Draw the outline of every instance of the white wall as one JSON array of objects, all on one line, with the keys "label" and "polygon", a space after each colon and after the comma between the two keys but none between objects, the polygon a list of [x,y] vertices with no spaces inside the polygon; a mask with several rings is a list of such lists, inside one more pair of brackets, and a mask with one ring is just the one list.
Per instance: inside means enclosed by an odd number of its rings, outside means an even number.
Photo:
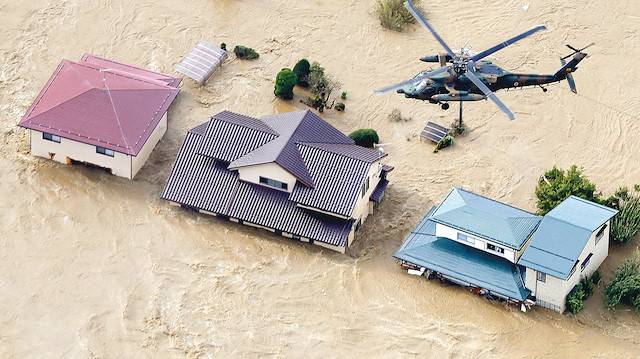
[{"label": "white wall", "polygon": [[[96,152],[96,146],[64,138],[62,138],[60,143],[55,142],[44,139],[41,131],[31,130],[31,151],[32,155],[46,158],[50,158],[49,152],[55,154],[53,160],[66,164],[68,156],[72,160],[80,161],[111,169],[113,174],[121,177],[132,178],[131,167],[131,156],[119,152],[115,152],[113,157],[101,154]],[[57,130],[50,133],[56,135]]]},{"label": "white wall", "polygon": [[[249,166],[238,168],[239,179],[242,180],[266,186],[266,185],[259,182],[259,178],[260,176],[279,181],[287,184],[287,191],[291,192],[296,182],[296,177],[295,177],[279,165],[273,162],[262,164]],[[275,188],[273,187],[267,186],[270,188]]]},{"label": "white wall", "polygon": [[[444,237],[486,252],[496,256],[505,258],[511,262],[515,263],[515,257],[516,252],[512,249],[500,244],[480,238],[474,235],[446,226],[436,222],[436,236],[440,237]],[[493,244],[500,247],[504,249],[504,253],[502,254],[491,250],[487,250],[486,247],[487,243]],[[459,232],[465,235],[474,239],[475,244],[465,241],[459,241],[457,235]]]},{"label": "white wall", "polygon": [[[582,277],[589,276],[599,267],[606,258],[608,254],[610,221],[608,221],[606,230],[598,243],[595,243],[595,236],[600,228],[592,233],[587,243],[578,258],[579,261],[573,274],[566,280],[554,277],[548,274],[546,276],[546,282],[544,283],[537,280],[537,273],[534,269],[527,268],[525,285],[537,299],[559,306],[563,312],[565,309],[565,302],[567,294],[577,285]],[[581,270],[581,265],[590,253],[594,253],[589,262],[585,268]]]},{"label": "white wall", "polygon": [[[367,176],[363,180],[365,183],[368,176],[369,180],[369,188],[362,197],[362,191],[359,192],[357,200],[351,215],[351,218],[354,218],[357,224],[358,219],[361,219],[361,223],[364,223],[369,214],[371,214],[370,207],[370,197],[380,180],[381,165],[379,165],[380,161],[379,160],[371,163],[367,172]],[[362,186],[362,183],[359,185]],[[354,228],[355,230],[355,223]]]},{"label": "white wall", "polygon": [[157,144],[166,132],[167,128],[167,113],[165,113],[161,120],[158,124],[153,131],[151,135],[147,140],[140,151],[137,156],[132,157],[132,177],[134,177],[137,173],[143,166],[148,159],[151,153]]}]

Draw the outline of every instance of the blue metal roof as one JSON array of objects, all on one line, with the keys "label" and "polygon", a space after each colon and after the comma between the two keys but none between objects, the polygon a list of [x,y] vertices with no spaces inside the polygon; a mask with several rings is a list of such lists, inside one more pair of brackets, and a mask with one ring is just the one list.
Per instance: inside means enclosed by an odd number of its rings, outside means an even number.
[{"label": "blue metal roof", "polygon": [[480,237],[506,246],[514,249],[519,250],[530,237],[540,222],[541,217],[491,199],[454,187],[432,216],[433,221]]},{"label": "blue metal roof", "polygon": [[583,199],[572,195],[544,216],[540,225],[518,263],[525,266],[565,280],[569,275],[580,254],[583,250],[592,233],[614,216],[618,211]]},{"label": "blue metal roof", "polygon": [[394,256],[399,259],[440,273],[519,301],[524,301],[530,293],[524,286],[521,275],[516,265],[504,259],[449,239],[435,236],[435,222],[429,220],[434,211],[433,207],[429,213],[411,233]]}]

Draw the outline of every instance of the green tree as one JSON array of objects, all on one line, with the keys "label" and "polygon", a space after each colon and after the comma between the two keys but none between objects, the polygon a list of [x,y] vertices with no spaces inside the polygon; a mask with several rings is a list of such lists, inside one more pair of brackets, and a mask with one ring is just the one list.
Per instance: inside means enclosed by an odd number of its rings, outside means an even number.
[{"label": "green tree", "polygon": [[287,68],[283,68],[277,75],[275,83],[274,93],[277,97],[288,100],[293,98],[293,89],[297,82],[297,77],[293,71]]},{"label": "green tree", "polygon": [[330,104],[328,103],[332,92],[340,89],[341,85],[338,81],[326,75],[325,70],[319,63],[315,62],[310,66],[310,72],[308,76],[308,80],[311,92],[315,94],[315,98],[308,98],[307,103],[308,105],[318,109],[319,112],[323,112],[324,108],[332,108],[335,100]]},{"label": "green tree", "polygon": [[631,258],[625,261],[622,266],[615,271],[612,281],[605,289],[604,303],[605,307],[614,311],[616,306],[622,303],[634,306],[636,310],[640,315],[640,252],[636,249]]},{"label": "green tree", "polygon": [[566,303],[567,307],[573,314],[577,314],[580,310],[584,308],[584,300],[586,296],[583,288],[581,284],[579,284],[566,296]]},{"label": "green tree", "polygon": [[378,135],[376,131],[372,129],[360,129],[350,133],[349,137],[354,140],[357,145],[365,147],[373,147],[373,145],[379,143],[379,139]]},{"label": "green tree", "polygon": [[307,59],[302,59],[293,67],[293,72],[297,75],[298,79],[297,84],[302,87],[309,87],[308,76],[310,73],[310,64]]},{"label": "green tree", "polygon": [[552,169],[546,172],[539,182],[535,192],[538,199],[537,205],[539,214],[544,215],[554,208],[564,200],[572,195],[594,202],[601,203],[599,198],[600,194],[596,192],[596,185],[592,183],[587,179],[582,176],[583,169],[573,165],[565,174],[564,170],[556,168],[555,164]]},{"label": "green tree", "polygon": [[239,45],[234,48],[234,53],[238,58],[243,59],[249,59],[247,60],[255,59],[259,57],[259,55],[256,51],[251,48]]},{"label": "green tree", "polygon": [[[376,13],[382,26],[390,30],[401,31],[408,24],[416,22],[414,18],[404,6],[404,0],[378,0],[377,3]],[[414,0],[414,6],[422,13],[424,12],[418,0]]]},{"label": "green tree", "polygon": [[611,231],[610,233],[613,240],[622,243],[629,243],[640,231],[640,196],[627,194],[624,198],[621,198],[617,208],[621,211],[611,220]]}]

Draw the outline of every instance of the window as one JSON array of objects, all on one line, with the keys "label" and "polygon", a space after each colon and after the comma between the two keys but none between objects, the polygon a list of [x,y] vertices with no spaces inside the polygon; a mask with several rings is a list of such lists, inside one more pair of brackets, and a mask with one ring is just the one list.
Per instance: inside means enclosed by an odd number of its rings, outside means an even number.
[{"label": "window", "polygon": [[288,184],[286,183],[267,178],[260,176],[259,178],[259,182],[266,185],[280,189],[287,190],[288,188]]},{"label": "window", "polygon": [[96,152],[101,154],[113,157],[114,155],[114,151],[106,148],[97,146],[96,148]]},{"label": "window", "polygon": [[59,143],[61,142],[61,138],[58,136],[47,133],[43,133],[43,139]]},{"label": "window", "polygon": [[369,177],[367,177],[366,182],[366,191],[368,191],[370,185],[370,181]]},{"label": "window", "polygon": [[537,274],[537,280],[541,282],[546,283],[546,274],[538,271]]},{"label": "window", "polygon": [[293,240],[297,240],[300,241],[301,239],[301,237],[297,235],[293,235],[292,238]]},{"label": "window", "polygon": [[467,242],[471,244],[475,244],[475,239],[466,235],[461,233],[457,233],[457,238],[458,240],[463,242]]},{"label": "window", "polygon": [[568,277],[567,278],[567,279],[571,277],[575,271],[577,267],[577,265],[579,262],[579,260],[575,260],[577,261],[574,264],[574,265],[571,270]]},{"label": "window", "polygon": [[590,253],[586,258],[581,265],[581,272],[584,271],[584,270],[588,264],[593,254],[594,253]]},{"label": "window", "polygon": [[275,234],[281,236],[283,235],[281,234],[283,234],[281,230],[275,230]]},{"label": "window", "polygon": [[595,241],[596,245],[603,236],[606,228],[607,228],[607,224],[604,224],[596,234]]},{"label": "window", "polygon": [[487,244],[486,248],[489,250],[494,251],[498,253],[504,254],[504,248],[488,243]]},{"label": "window", "polygon": [[365,189],[366,184],[367,183],[363,182],[361,188],[361,197],[365,197],[364,196],[366,192],[366,187]]}]

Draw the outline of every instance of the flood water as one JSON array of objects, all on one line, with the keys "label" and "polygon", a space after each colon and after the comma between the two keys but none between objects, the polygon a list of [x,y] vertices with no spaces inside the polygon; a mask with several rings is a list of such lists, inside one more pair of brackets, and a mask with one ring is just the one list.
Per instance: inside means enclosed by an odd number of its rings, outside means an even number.
[{"label": "flood water", "polygon": [[[425,1],[426,16],[453,49],[470,39],[478,52],[542,22],[549,28],[498,53],[499,66],[515,72],[554,73],[560,67],[558,58],[569,53],[565,43],[578,47],[596,42],[575,75],[579,95],[572,95],[566,83],[552,85],[546,94],[538,89],[497,93],[518,117],[512,122],[489,101],[464,105],[468,134],[456,139],[453,148],[432,153],[433,145],[419,141],[419,132],[428,120],[447,125],[457,116],[457,105],[448,111],[395,94],[374,96],[373,89],[406,80],[427,66],[417,58],[443,51],[428,33],[416,25],[401,33],[383,30],[375,17],[375,1],[313,0],[237,0],[135,1],[113,0],[26,1],[0,0],[0,358],[42,357],[95,358],[298,357],[465,358],[469,357],[550,358],[640,358],[640,320],[632,310],[610,312],[602,308],[602,286],[577,316],[536,308],[526,313],[478,297],[458,287],[407,275],[391,257],[408,233],[454,185],[535,212],[534,189],[539,176],[555,164],[563,168],[578,164],[606,196],[620,186],[640,182],[639,138],[640,88],[639,44],[640,12],[635,1],[537,1],[524,10],[525,1]],[[386,197],[358,234],[356,244],[344,255],[173,207],[159,197],[186,131],[224,109],[256,117],[305,108],[301,91],[289,102],[274,99],[273,82],[277,72],[304,57],[321,63],[348,91],[345,114],[328,109],[322,117],[345,133],[364,127],[377,129],[394,168]],[[180,95],[169,110],[169,129],[133,182],[95,169],[60,164],[30,156],[28,132],[15,126],[62,59],[79,60],[84,52],[172,74],[173,68],[199,40],[252,47],[262,55],[255,61],[228,60],[202,88],[185,78]],[[638,239],[624,247],[614,246],[602,269],[605,281],[638,244]],[[413,120],[394,124],[386,117],[394,107]]]}]

